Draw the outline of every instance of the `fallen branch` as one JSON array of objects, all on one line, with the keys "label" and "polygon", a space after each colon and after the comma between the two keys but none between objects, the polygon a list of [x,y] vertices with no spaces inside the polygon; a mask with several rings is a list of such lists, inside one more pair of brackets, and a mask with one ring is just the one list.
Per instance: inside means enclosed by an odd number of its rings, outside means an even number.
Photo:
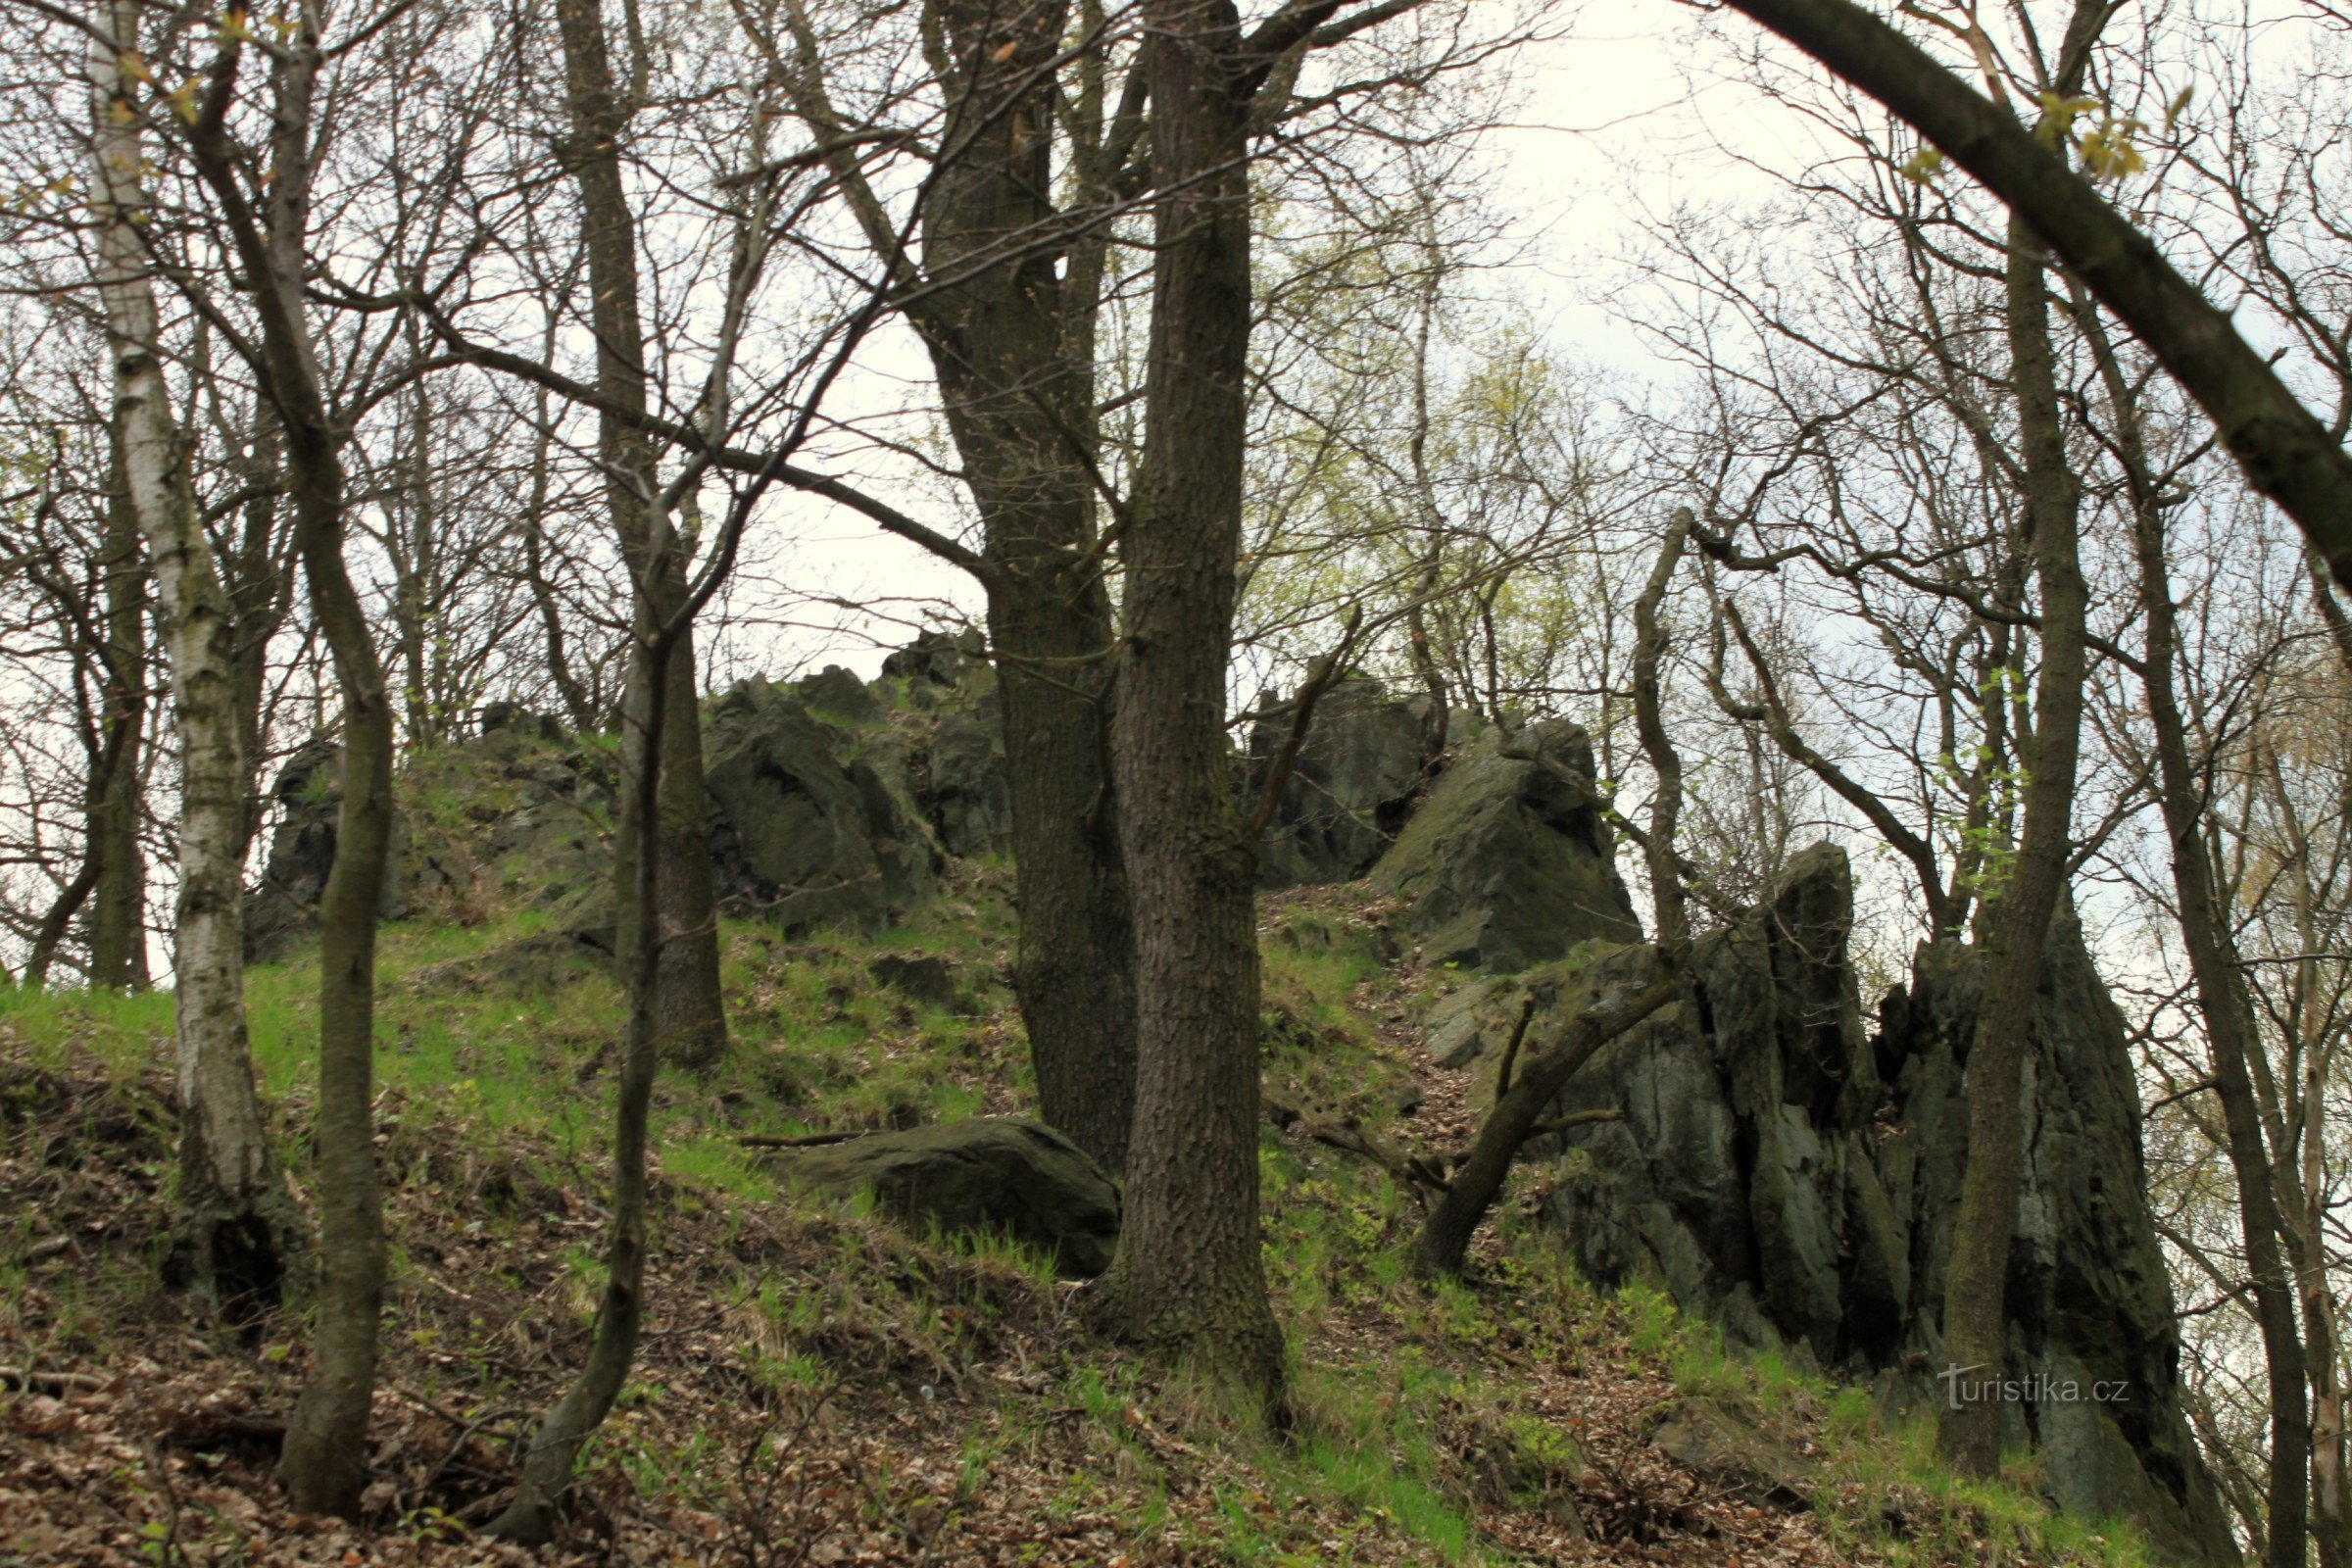
[{"label": "fallen branch", "polygon": [[72,1393],[90,1393],[103,1392],[112,1386],[111,1381],[91,1374],[65,1372],[42,1372],[22,1368],[0,1366],[0,1385],[16,1391],[59,1396]]},{"label": "fallen branch", "polygon": [[1509,1089],[1516,1058],[1538,1004],[1538,998],[1532,994],[1525,999],[1520,1013],[1500,1058],[1494,1094],[1498,1101]]},{"label": "fallen branch", "polygon": [[1585,1126],[1623,1121],[1627,1118],[1622,1109],[1609,1108],[1580,1111],[1537,1124],[1528,1130],[1527,1141],[1542,1136],[1558,1134]]},{"label": "fallen branch", "polygon": [[1410,1152],[1365,1129],[1354,1116],[1336,1116],[1305,1108],[1285,1090],[1268,1086],[1261,1091],[1261,1101],[1267,1119],[1282,1130],[1296,1130],[1318,1143],[1360,1156],[1380,1167],[1425,1201],[1427,1193],[1444,1193],[1449,1188],[1439,1158]]},{"label": "fallen branch", "polygon": [[830,1132],[796,1136],[760,1135],[744,1135],[737,1140],[741,1147],[757,1150],[771,1149],[796,1149],[820,1147],[847,1142],[865,1135],[861,1132]]},{"label": "fallen branch", "polygon": [[[1467,1156],[1455,1167],[1448,1189],[1427,1216],[1416,1249],[1416,1267],[1426,1276],[1458,1274],[1472,1235],[1500,1192],[1523,1144],[1552,1126],[1542,1115],[1573,1077],[1600,1049],[1683,995],[1688,983],[1669,958],[1664,976],[1629,998],[1615,1003],[1596,1002],[1563,1022],[1509,1089],[1499,1093]],[[1557,1120],[1575,1124],[1574,1116]]]}]

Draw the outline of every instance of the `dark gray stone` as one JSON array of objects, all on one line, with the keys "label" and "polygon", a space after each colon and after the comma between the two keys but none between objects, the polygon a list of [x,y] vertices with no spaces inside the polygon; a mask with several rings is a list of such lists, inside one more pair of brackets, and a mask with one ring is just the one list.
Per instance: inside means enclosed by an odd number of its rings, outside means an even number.
[{"label": "dark gray stone", "polygon": [[877,983],[915,1004],[951,1011],[957,1004],[954,966],[946,959],[936,956],[886,954],[869,962],[868,972]]},{"label": "dark gray stone", "polygon": [[982,857],[1009,849],[1012,823],[1009,783],[1005,765],[1002,723],[993,690],[976,698],[970,707],[942,710],[934,725],[925,755],[925,777],[917,796],[949,854],[966,858]]},{"label": "dark gray stone", "polygon": [[536,741],[560,743],[566,737],[563,725],[558,721],[512,701],[498,701],[485,705],[478,716],[477,733],[484,737],[507,731],[516,732]]},{"label": "dark gray stone", "polygon": [[1791,1511],[1810,1509],[1817,1466],[1788,1444],[1769,1434],[1741,1409],[1710,1399],[1690,1397],[1675,1400],[1655,1417],[1650,1442],[1668,1456],[1685,1465],[1715,1490],[1746,1500]]},{"label": "dark gray stone", "polygon": [[1503,978],[1473,979],[1431,1004],[1424,1018],[1423,1046],[1437,1066],[1459,1070],[1503,1048],[1515,1023],[1520,1004],[1518,988]]},{"label": "dark gray stone", "polygon": [[940,688],[951,688],[968,681],[977,670],[988,665],[986,638],[976,627],[954,633],[934,629],[920,633],[912,644],[886,657],[882,666],[883,677],[904,682],[909,704],[917,708],[929,708],[937,702]]},{"label": "dark gray stone", "polygon": [[1593,779],[1590,740],[1580,726],[1559,719],[1531,726],[1506,741],[1497,728],[1481,733],[1438,781],[1370,873],[1373,884],[1406,902],[1405,923],[1430,960],[1508,971],[1562,956],[1586,940],[1639,941],[1641,928],[1614,860],[1613,841]]},{"label": "dark gray stone", "polygon": [[933,1222],[948,1230],[1003,1234],[1054,1255],[1057,1271],[1069,1278],[1095,1277],[1110,1266],[1120,1221],[1120,1192],[1087,1155],[1057,1132],[1037,1122],[1008,1118],[976,1118],[904,1131],[872,1135],[812,1149],[780,1152],[774,1163],[790,1179],[839,1190],[870,1185],[880,1201],[901,1219]]},{"label": "dark gray stone", "polygon": [[932,893],[938,853],[929,833],[881,772],[858,755],[855,737],[814,717],[793,694],[763,681],[743,681],[706,706],[705,780],[712,805],[712,847],[721,895],[739,910],[765,914],[793,932],[831,921],[876,930]]},{"label": "dark gray stone", "polygon": [[[278,958],[317,930],[318,906],[334,859],[341,799],[341,747],[319,737],[297,749],[283,763],[266,798],[278,811],[261,880],[247,896],[243,919],[246,956],[253,962]],[[378,914],[383,921],[403,918],[409,909],[408,828],[405,816],[395,811]]]},{"label": "dark gray stone", "polygon": [[887,715],[883,704],[854,672],[840,665],[827,665],[820,672],[798,681],[796,690],[804,705],[812,712],[855,725],[879,724]]},{"label": "dark gray stone", "polygon": [[[1369,676],[1351,675],[1333,684],[1319,700],[1261,844],[1259,878],[1261,887],[1278,888],[1351,880],[1364,874],[1395,841],[1410,812],[1429,762],[1430,705],[1427,699],[1392,700],[1381,683]],[[1244,800],[1254,810],[1295,725],[1295,707],[1287,704],[1267,710],[1250,732]]]},{"label": "dark gray stone", "polygon": [[[2018,1436],[2039,1447],[2045,1488],[2060,1504],[2087,1516],[2130,1516],[2162,1554],[2180,1563],[2236,1561],[2226,1518],[2179,1403],[2179,1346],[2170,1275],[2146,1201],[2146,1176],[2127,1022],[2099,977],[2072,910],[2060,911],[2044,960],[2026,1066],[2027,1166],[2006,1284],[2012,1370],[2054,1391],[2071,1385],[2080,1396],[2017,1405]],[[1949,942],[1919,950],[1910,986],[1890,993],[1882,1008],[1877,1054],[1893,1087],[1894,1127],[1879,1152],[1886,1192],[1908,1232],[1912,1290],[1906,1312],[1910,1345],[1943,1365],[1935,1332],[1967,1149],[1966,1062],[1982,995],[1981,965],[1971,951]],[[2087,1395],[2101,1381],[2124,1385],[2126,1396],[2100,1404]]]},{"label": "dark gray stone", "polygon": [[[1855,1381],[1897,1378],[1917,1403],[1936,1396],[1943,1274],[1968,1144],[1963,1070],[1982,990],[1976,956],[1953,943],[1920,949],[1911,985],[1887,996],[1875,1041],[1862,1026],[1847,950],[1852,914],[1850,872],[1841,852],[1823,845],[1793,858],[1769,902],[1701,940],[1691,956],[1697,1003],[1680,1003],[1603,1050],[1568,1087],[1560,1110],[1620,1109],[1626,1119],[1571,1131],[1547,1207],[1588,1278],[1606,1286],[1646,1279],[1742,1343],[1788,1346]],[[2071,913],[2052,935],[2029,1054],[2029,1156],[2008,1286],[2012,1374],[2055,1391],[2070,1382],[2086,1396],[2013,1405],[2011,1441],[2036,1445],[2049,1495],[2084,1517],[2131,1516],[2167,1559],[2184,1563],[2235,1561],[2227,1522],[2180,1410],[2171,1285],[2146,1203],[2134,1087],[2124,1020],[2101,983]],[[2123,1385],[2127,1396],[2100,1406],[2086,1396],[2102,1380]]]}]

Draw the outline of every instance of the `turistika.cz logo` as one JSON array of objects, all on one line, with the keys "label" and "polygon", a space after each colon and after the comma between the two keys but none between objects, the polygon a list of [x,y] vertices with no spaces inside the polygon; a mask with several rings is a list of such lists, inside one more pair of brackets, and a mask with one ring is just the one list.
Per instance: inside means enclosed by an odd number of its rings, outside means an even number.
[{"label": "turistika.cz logo", "polygon": [[1964,1367],[1949,1367],[1936,1375],[1946,1384],[1947,1407],[1954,1410],[1984,1402],[2013,1402],[2038,1405],[2083,1402],[2085,1387],[2090,1401],[2104,1404],[2129,1402],[2129,1384],[2118,1380],[2101,1380],[2085,1385],[2076,1380],[2035,1373],[2020,1378],[1969,1378],[1969,1374],[1984,1370],[1986,1362]]}]

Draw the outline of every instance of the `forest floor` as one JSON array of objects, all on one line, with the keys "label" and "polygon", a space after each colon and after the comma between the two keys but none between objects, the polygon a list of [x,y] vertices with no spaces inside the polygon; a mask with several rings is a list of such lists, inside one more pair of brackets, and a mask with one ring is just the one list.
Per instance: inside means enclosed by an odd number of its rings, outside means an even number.
[{"label": "forest floor", "polygon": [[[541,1556],[474,1540],[539,1412],[579,1363],[599,1278],[604,1137],[619,1000],[600,974],[515,992],[480,981],[469,960],[527,931],[529,919],[392,926],[383,941],[377,1121],[393,1252],[366,1517],[356,1525],[291,1516],[270,1477],[276,1440],[304,1368],[299,1309],[240,1337],[156,1287],[172,1141],[169,996],[0,995],[0,1565],[562,1562],[651,1564],[1709,1564],[2140,1563],[2132,1542],[2050,1515],[2022,1470],[1995,1487],[1961,1486],[1935,1465],[1931,1431],[1774,1356],[1739,1356],[1651,1292],[1593,1293],[1531,1217],[1544,1172],[1533,1168],[1478,1248],[1468,1284],[1423,1287],[1404,1265],[1419,1209],[1376,1166],[1269,1126],[1262,1151],[1269,1280],[1291,1344],[1294,1429],[1277,1436],[1089,1333],[1080,1286],[1011,1244],[911,1235],[863,1205],[783,1191],[742,1136],[901,1125],[1026,1106],[1026,1065],[1004,970],[1010,933],[1001,871],[972,870],[910,930],[789,943],[752,924],[726,928],[733,1051],[711,1076],[666,1075],[658,1103],[658,1213],[645,1338],[620,1408],[593,1441],[563,1539]],[[1457,1148],[1471,1130],[1467,1083],[1419,1052],[1417,1006],[1448,978],[1422,973],[1358,888],[1274,900],[1264,915],[1269,1083],[1412,1143]],[[303,1171],[316,966],[298,961],[251,975],[254,1053],[290,1169]],[[1734,1414],[1800,1483],[1678,1462],[1651,1441],[1662,1418],[1692,1397]],[[965,991],[956,1011],[915,1006],[878,986],[866,966],[878,952],[945,953]]]}]

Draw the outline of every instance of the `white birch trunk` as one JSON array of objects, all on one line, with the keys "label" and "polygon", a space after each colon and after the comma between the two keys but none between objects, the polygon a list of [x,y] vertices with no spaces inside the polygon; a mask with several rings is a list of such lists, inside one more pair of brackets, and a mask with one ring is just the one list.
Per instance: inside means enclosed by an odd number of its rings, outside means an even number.
[{"label": "white birch trunk", "polygon": [[175,1017],[181,1135],[177,1228],[167,1273],[233,1311],[268,1310],[304,1233],[269,1140],[252,1077],[243,1004],[242,868],[248,778],[237,710],[234,613],[188,489],[182,438],[172,414],[148,248],[141,231],[147,211],[144,157],[133,94],[140,74],[134,3],[100,0],[92,53],[93,182],[98,267],[127,498],[149,552],[166,637],[182,762],[178,881],[174,930]]}]

